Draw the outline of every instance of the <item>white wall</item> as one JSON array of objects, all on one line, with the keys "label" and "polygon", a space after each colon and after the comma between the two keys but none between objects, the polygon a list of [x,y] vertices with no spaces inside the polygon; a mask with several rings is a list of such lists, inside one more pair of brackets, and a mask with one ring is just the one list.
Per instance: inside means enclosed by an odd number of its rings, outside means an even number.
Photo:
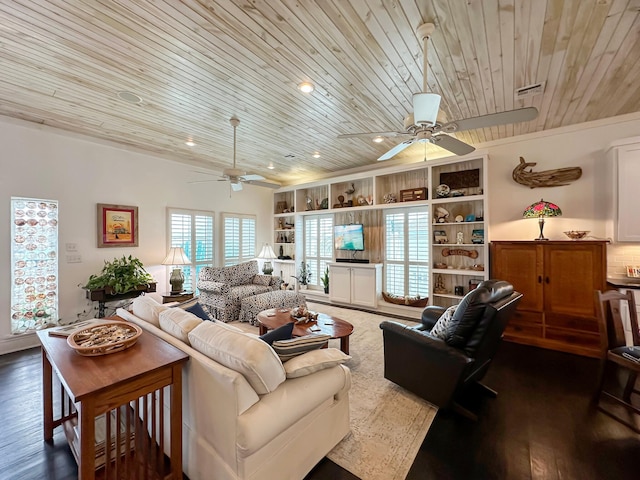
[{"label": "white wall", "polygon": [[[196,168],[121,147],[66,134],[58,130],[9,119],[0,118],[0,237],[0,286],[0,354],[38,343],[34,335],[18,338],[10,335],[9,305],[10,299],[10,197],[17,196],[59,200],[59,314],[64,321],[76,320],[78,313],[93,307],[85,298],[85,292],[78,285],[86,282],[90,274],[99,273],[105,260],[131,254],[141,259],[147,269],[158,281],[158,291],[169,290],[166,268],[160,264],[167,252],[166,221],[166,207],[208,210],[216,212],[216,228],[220,228],[220,212],[252,213],[257,215],[258,245],[272,240],[272,190],[245,184],[243,191],[230,195],[227,183],[219,182],[192,184],[186,182],[203,177],[193,173]],[[131,205],[139,207],[139,246],[135,248],[97,248],[96,229],[96,203]],[[75,243],[83,263],[65,263],[65,243]]]}]

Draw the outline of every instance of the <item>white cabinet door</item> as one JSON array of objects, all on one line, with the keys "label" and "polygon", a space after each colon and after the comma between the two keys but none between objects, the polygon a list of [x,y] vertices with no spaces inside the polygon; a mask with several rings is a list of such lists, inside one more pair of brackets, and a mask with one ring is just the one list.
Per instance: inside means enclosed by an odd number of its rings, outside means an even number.
[{"label": "white cabinet door", "polygon": [[332,264],[329,266],[330,270],[330,282],[329,293],[331,301],[347,303],[351,303],[351,266],[341,266]]},{"label": "white cabinet door", "polygon": [[640,212],[637,201],[637,193],[640,186],[640,144],[630,144],[618,148],[617,162],[618,194],[617,223],[617,241],[624,242],[640,242]]},{"label": "white cabinet door", "polygon": [[340,264],[336,263],[329,264],[330,274],[330,284],[329,293],[331,302],[338,302],[370,307],[377,307],[378,303],[378,298],[381,292],[382,264],[369,264],[356,266],[352,263]]},{"label": "white cabinet door", "polygon": [[372,307],[377,307],[378,294],[380,290],[379,285],[381,276],[379,275],[378,268],[364,268],[352,267],[351,272],[351,292],[352,296],[351,301],[352,304]]}]

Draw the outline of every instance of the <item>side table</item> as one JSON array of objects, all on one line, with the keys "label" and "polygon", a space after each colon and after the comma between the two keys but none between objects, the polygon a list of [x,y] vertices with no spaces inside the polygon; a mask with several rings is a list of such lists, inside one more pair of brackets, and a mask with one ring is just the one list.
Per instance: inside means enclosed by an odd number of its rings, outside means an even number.
[{"label": "side table", "polygon": [[[115,422],[104,421],[105,441],[99,455],[104,466],[102,478],[138,478],[140,468],[145,472],[145,478],[182,479],[182,366],[189,358],[187,354],[147,332],[143,332],[134,346],[120,352],[94,357],[79,355],[69,347],[65,337],[50,336],[46,330],[36,332],[42,345],[44,441],[53,441],[53,429],[62,425],[78,465],[78,480],[94,480],[96,476],[96,422],[96,417],[106,413],[105,418],[114,418]],[[146,411],[164,411],[164,386],[169,386],[170,403],[169,448],[170,473],[166,476],[164,451],[163,418],[156,419],[156,415],[148,415]],[[53,396],[53,371],[61,385],[61,410],[54,419]]]},{"label": "side table", "polygon": [[176,293],[176,294],[169,292],[162,293],[163,304],[173,302],[183,302],[192,299],[194,296],[194,292],[184,292]]}]

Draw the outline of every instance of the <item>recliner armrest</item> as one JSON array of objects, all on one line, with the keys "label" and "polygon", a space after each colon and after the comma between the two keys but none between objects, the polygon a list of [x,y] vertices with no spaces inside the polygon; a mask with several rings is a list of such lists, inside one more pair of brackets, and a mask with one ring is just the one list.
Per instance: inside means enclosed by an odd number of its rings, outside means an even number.
[{"label": "recliner armrest", "polygon": [[457,364],[462,367],[474,361],[474,360],[466,355],[464,351],[449,346],[442,340],[432,336],[426,331],[416,329],[394,321],[383,321],[379,326],[382,330],[392,336],[404,338],[407,341],[411,342],[424,349],[424,354],[431,358],[436,362],[441,361],[449,361]]},{"label": "recliner armrest", "polygon": [[442,314],[446,311],[446,308],[438,306],[427,306],[422,313],[421,321],[423,326],[423,330],[425,329],[430,331],[433,327]]},{"label": "recliner armrest", "polygon": [[200,280],[197,284],[197,288],[202,291],[221,294],[227,294],[230,290],[230,285],[226,283],[217,282]]}]

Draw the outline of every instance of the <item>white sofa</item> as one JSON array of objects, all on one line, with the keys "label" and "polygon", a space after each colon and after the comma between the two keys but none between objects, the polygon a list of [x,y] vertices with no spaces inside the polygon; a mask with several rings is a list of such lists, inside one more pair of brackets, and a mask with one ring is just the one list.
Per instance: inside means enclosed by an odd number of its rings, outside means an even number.
[{"label": "white sofa", "polygon": [[[183,413],[182,417],[183,453],[183,470],[190,480],[235,480],[239,479],[272,480],[301,480],[349,431],[349,392],[351,381],[349,368],[337,365],[297,378],[287,378],[270,393],[259,395],[244,375],[213,360],[170,334],[124,309],[117,309],[117,315],[140,326],[146,331],[159,337],[190,355],[190,359],[183,368]],[[169,396],[165,393],[165,419],[168,427]]]}]

